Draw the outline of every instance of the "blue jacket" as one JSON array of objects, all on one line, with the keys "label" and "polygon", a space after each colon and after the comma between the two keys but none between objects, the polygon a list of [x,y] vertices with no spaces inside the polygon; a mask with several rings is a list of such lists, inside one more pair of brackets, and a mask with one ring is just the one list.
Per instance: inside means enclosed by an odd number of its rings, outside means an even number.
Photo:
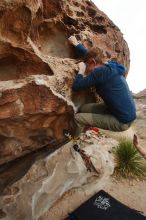
[{"label": "blue jacket", "polygon": [[[78,73],[75,79],[72,87],[74,91],[78,91],[84,89],[92,87],[95,87],[97,92],[102,98],[107,106],[110,113],[114,115],[119,121],[123,123],[127,123],[133,121],[136,117],[136,111],[135,104],[130,91],[128,85],[124,76],[126,70],[124,66],[113,61],[108,61],[107,63],[96,68],[87,76],[85,78],[82,74]],[[87,49],[81,44],[80,44],[75,47],[80,55],[85,55],[87,51]]]}]

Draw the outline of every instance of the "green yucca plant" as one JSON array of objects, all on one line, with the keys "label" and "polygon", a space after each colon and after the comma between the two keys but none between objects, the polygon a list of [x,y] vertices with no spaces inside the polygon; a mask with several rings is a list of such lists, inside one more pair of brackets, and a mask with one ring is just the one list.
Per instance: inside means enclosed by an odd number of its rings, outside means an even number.
[{"label": "green yucca plant", "polygon": [[146,163],[142,157],[134,147],[132,141],[131,141],[127,139],[122,139],[124,140],[121,140],[117,148],[114,152],[116,159],[117,167],[116,165],[115,173],[117,176],[121,176],[125,178],[132,178],[145,179],[146,175]]}]

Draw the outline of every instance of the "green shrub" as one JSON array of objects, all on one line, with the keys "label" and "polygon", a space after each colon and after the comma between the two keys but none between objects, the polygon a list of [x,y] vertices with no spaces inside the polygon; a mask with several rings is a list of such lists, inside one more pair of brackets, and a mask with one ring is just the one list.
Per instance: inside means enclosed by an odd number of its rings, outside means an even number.
[{"label": "green shrub", "polygon": [[145,179],[146,175],[146,163],[142,156],[140,155],[133,145],[132,141],[126,139],[122,139],[124,140],[121,140],[118,146],[114,152],[114,153],[116,157],[116,161],[117,165],[116,166],[115,173],[117,176],[121,176],[125,178],[132,178]]}]

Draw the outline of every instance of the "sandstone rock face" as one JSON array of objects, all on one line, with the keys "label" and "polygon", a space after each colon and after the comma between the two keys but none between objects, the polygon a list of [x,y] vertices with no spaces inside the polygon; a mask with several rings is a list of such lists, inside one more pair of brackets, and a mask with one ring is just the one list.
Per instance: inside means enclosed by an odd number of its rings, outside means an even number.
[{"label": "sandstone rock face", "polygon": [[[68,43],[68,36],[73,35],[88,48],[95,46],[101,48],[104,52],[105,58],[109,59],[113,58],[126,66],[128,72],[129,66],[129,52],[128,47],[118,27],[102,12],[90,1],[84,0],[10,0],[1,0],[0,3],[0,193],[7,196],[2,198],[0,213],[0,218],[10,219],[37,219],[48,210],[51,205],[66,191],[72,188],[87,183],[89,178],[93,176],[86,173],[86,169],[81,162],[76,166],[70,156],[68,150],[63,150],[56,154],[54,161],[51,158],[41,159],[63,145],[67,141],[64,135],[64,130],[66,129],[73,133],[75,128],[74,119],[74,114],[80,105],[86,102],[92,101],[96,99],[94,92],[89,90],[78,93],[73,93],[71,88],[75,76],[78,70],[78,63],[81,59],[76,53],[75,48]],[[11,189],[4,189],[20,179]],[[16,218],[14,216],[14,207],[16,207]],[[101,164],[105,159],[101,156]],[[62,176],[57,177],[58,173],[60,176],[63,171]],[[68,168],[72,160],[72,165]],[[22,208],[24,203],[26,207]],[[47,148],[43,147],[48,144]],[[106,155],[105,151],[102,155]]]},{"label": "sandstone rock face", "polygon": [[[83,188],[86,194],[86,199],[94,193],[102,188],[106,184],[109,177],[113,172],[114,168],[114,163],[112,155],[110,153],[113,147],[117,146],[117,142],[110,138],[102,137],[98,137],[93,134],[90,134],[90,138],[84,135],[81,141],[81,147],[85,146],[85,140],[86,142],[86,147],[83,148],[85,152],[90,158],[97,172],[93,169],[91,172],[87,171],[85,164],[80,154],[72,149],[72,142],[65,145],[60,149],[50,156],[40,160],[33,164],[33,165],[27,174],[19,181],[14,184],[10,187],[5,190],[3,196],[0,201],[0,209],[3,214],[7,220],[11,219],[20,220],[20,219],[35,220],[39,219],[46,220],[56,220],[55,217],[48,217],[50,207],[67,191],[73,188],[77,188],[84,184]],[[78,203],[80,200],[76,202],[76,205],[80,205]],[[62,220],[67,216],[63,216]]]},{"label": "sandstone rock face", "polygon": [[[68,129],[72,130],[74,126],[73,117],[76,106],[81,104],[84,100],[85,94],[80,94],[77,99],[71,91],[71,87],[77,68],[77,55],[73,47],[67,41],[68,37],[73,34],[87,47],[97,46],[103,49],[107,58],[115,57],[120,62],[129,68],[129,51],[126,43],[120,31],[106,15],[97,8],[91,1],[79,0],[78,1],[72,0],[67,1],[61,0],[52,1],[40,0],[12,0],[9,1],[3,0],[0,3],[0,138],[1,142],[0,149],[0,165],[19,157],[39,148],[53,138],[57,140],[63,139],[63,129]],[[88,92],[89,97],[95,96]]]}]

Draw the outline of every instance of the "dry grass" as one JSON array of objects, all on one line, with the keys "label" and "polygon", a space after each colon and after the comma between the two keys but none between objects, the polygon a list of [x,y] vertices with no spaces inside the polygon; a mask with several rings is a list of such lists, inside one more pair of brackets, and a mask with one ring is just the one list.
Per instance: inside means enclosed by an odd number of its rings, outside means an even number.
[{"label": "dry grass", "polygon": [[125,139],[124,139],[120,141],[119,145],[115,151],[114,152],[116,159],[116,163],[117,163],[115,171],[116,176],[120,176],[126,178],[145,179],[146,177],[146,163],[142,156],[140,155],[134,147],[132,141]]}]

